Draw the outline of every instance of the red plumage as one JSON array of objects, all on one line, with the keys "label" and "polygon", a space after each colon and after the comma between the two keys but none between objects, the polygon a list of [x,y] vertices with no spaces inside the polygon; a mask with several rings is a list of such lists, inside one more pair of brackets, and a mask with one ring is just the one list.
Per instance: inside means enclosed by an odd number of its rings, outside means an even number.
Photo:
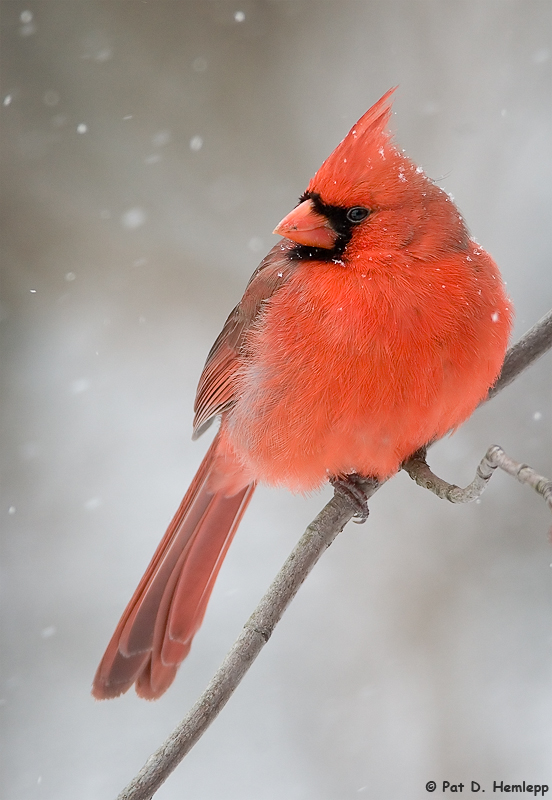
[{"label": "red plumage", "polygon": [[461,425],[484,397],[500,372],[513,316],[496,264],[470,237],[453,201],[393,144],[386,128],[390,115],[390,91],[361,118],[313,177],[300,203],[274,231],[284,236],[259,266],[209,354],[197,391],[194,426],[197,436],[220,414],[221,427],[111,640],[94,680],[93,694],[99,699],[119,695],[135,683],[138,694],[151,699],[160,696],[172,681],[200,625],[220,565],[257,482],[286,486],[295,492],[316,489],[330,477],[353,473],[379,478],[390,477],[415,450]]}]

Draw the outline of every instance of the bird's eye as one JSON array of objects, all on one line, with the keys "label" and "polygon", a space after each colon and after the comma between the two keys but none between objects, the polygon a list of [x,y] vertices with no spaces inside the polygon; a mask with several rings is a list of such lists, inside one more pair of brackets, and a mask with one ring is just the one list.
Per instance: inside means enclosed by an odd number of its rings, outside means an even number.
[{"label": "bird's eye", "polygon": [[348,210],[346,217],[348,221],[354,224],[357,224],[364,220],[370,213],[368,209],[361,207],[354,207]]}]

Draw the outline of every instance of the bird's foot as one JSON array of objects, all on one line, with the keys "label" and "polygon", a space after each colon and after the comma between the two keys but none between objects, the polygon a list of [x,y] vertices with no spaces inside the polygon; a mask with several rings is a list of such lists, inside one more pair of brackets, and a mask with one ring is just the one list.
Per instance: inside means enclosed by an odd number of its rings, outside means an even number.
[{"label": "bird's foot", "polygon": [[421,447],[410,456],[402,463],[406,463],[412,461],[419,461],[424,462],[426,461],[427,451],[429,445],[424,445],[426,446]]},{"label": "bird's foot", "polygon": [[367,502],[368,498],[365,489],[366,483],[371,481],[355,473],[329,478],[330,482],[334,489],[334,494],[342,495],[350,501],[356,509],[354,514],[353,521],[359,524],[364,523],[369,515],[369,511]]}]

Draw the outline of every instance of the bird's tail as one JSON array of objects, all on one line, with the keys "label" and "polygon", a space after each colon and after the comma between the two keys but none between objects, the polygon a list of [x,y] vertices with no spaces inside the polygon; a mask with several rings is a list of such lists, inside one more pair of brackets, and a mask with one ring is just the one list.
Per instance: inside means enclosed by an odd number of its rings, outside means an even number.
[{"label": "bird's tail", "polygon": [[219,436],[217,435],[210,448],[118,624],[95,675],[92,692],[96,699],[113,698],[127,691],[134,682],[137,695],[147,699],[158,699],[173,681],[180,664],[189,652],[193,637],[201,625],[212,589],[226,553],[254,491],[255,483],[249,483],[230,497],[219,488],[212,488],[210,478],[214,467]]}]

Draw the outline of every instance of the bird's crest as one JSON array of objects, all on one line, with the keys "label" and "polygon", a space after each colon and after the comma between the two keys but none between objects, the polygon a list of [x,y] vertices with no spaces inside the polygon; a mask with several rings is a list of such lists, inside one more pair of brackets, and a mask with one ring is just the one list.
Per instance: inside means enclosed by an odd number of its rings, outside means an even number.
[{"label": "bird's crest", "polygon": [[387,127],[391,114],[391,98],[397,87],[393,87],[388,91],[362,116],[322,165],[309,184],[309,190],[333,194],[343,182],[358,181],[368,177],[373,168],[389,155],[389,142],[392,136]]}]

